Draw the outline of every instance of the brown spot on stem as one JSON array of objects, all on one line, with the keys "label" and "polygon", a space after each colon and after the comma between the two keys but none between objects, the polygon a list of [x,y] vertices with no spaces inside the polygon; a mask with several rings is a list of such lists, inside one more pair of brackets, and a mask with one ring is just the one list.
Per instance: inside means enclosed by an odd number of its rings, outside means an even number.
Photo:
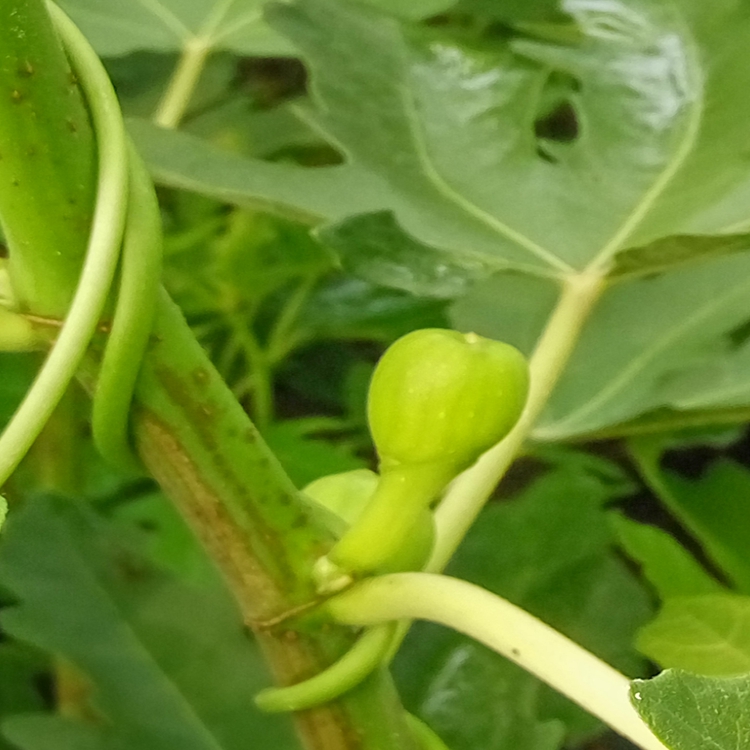
[{"label": "brown spot on stem", "polygon": [[194,382],[200,386],[205,386],[209,381],[209,374],[206,368],[199,367],[194,370],[192,375]]}]

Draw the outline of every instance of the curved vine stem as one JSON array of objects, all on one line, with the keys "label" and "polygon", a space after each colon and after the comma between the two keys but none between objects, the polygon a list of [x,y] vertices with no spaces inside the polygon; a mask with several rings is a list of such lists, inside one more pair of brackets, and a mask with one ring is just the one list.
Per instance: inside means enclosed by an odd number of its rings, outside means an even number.
[{"label": "curved vine stem", "polygon": [[96,135],[99,163],[97,182],[97,195],[88,247],[78,287],[58,338],[32,386],[0,438],[0,486],[4,483],[29,449],[56,407],[75,373],[96,330],[116,269],[124,227],[128,174],[126,137],[118,102],[110,81],[96,55],[78,29],[58,7],[51,3],[48,7],[80,83],[87,96]]},{"label": "curved vine stem", "polygon": [[403,619],[424,619],[451,627],[475,639],[519,665],[574,701],[644,750],[666,750],[636,712],[629,699],[629,679],[572,641],[523,610],[480,587],[458,579],[427,573],[399,573],[366,580],[330,600],[326,606],[339,623],[361,626]]},{"label": "curved vine stem", "polygon": [[262,710],[268,712],[279,712],[298,711],[314,707],[334,700],[360,683],[381,663],[393,637],[395,626],[389,623],[368,629],[359,638],[352,648],[330,667],[307,680],[288,687],[268,688],[257,694],[255,698],[256,705]]},{"label": "curved vine stem", "polygon": [[113,464],[128,468],[141,467],[132,449],[128,428],[128,416],[137,378],[152,327],[160,286],[160,273],[162,253],[162,228],[158,202],[151,179],[133,145],[129,142],[130,185],[126,228],[122,253],[121,276],[114,316],[94,395],[92,417],[92,428],[94,440],[101,454]]}]

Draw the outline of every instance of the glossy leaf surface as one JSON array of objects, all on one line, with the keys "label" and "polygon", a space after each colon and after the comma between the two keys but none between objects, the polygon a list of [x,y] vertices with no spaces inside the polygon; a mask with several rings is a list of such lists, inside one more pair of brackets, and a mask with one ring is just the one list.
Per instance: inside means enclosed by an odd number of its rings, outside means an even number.
[{"label": "glossy leaf surface", "polygon": [[658,737],[672,750],[735,750],[746,747],[750,741],[750,676],[730,678],[703,677],[676,670],[670,670],[651,680],[634,682],[631,694],[636,708]]}]

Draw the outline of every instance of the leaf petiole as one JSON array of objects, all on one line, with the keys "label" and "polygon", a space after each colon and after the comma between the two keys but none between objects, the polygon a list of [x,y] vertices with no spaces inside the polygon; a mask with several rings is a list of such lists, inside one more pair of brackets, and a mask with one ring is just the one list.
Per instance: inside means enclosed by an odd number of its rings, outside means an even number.
[{"label": "leaf petiole", "polygon": [[568,697],[644,750],[667,750],[652,733],[635,710],[629,699],[630,682],[626,677],[583,648],[520,608],[482,588],[459,579],[427,573],[400,573],[368,579],[329,600],[327,607],[334,619],[343,624],[362,626],[404,619],[424,619],[450,627],[471,637],[506,657]]}]

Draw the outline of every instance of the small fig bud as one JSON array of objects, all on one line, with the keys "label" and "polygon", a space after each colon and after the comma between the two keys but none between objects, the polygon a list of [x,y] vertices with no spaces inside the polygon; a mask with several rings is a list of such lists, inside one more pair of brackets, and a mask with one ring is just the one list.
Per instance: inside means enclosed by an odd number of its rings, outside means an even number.
[{"label": "small fig bud", "polygon": [[350,574],[368,573],[401,564],[400,558],[420,528],[426,529],[424,547],[431,548],[430,530],[420,520],[448,483],[511,430],[520,416],[527,396],[529,376],[526,361],[513,346],[472,335],[438,329],[425,329],[410,333],[395,342],[385,353],[375,369],[368,396],[368,415],[371,432],[380,457],[380,480],[372,499],[330,552],[327,559],[341,570]]},{"label": "small fig bud", "polygon": [[372,436],[384,467],[390,464],[440,464],[455,467],[456,473],[469,465],[482,453],[504,437],[516,423],[525,404],[529,379],[527,363],[519,351],[510,345],[478,336],[440,329],[424,329],[412,332],[397,340],[385,353],[375,369],[368,396],[368,417]]},{"label": "small fig bud", "polygon": [[375,492],[379,479],[378,475],[367,469],[357,469],[351,471],[325,476],[315,480],[306,486],[303,490],[304,494],[343,520],[348,528],[357,519]]}]

